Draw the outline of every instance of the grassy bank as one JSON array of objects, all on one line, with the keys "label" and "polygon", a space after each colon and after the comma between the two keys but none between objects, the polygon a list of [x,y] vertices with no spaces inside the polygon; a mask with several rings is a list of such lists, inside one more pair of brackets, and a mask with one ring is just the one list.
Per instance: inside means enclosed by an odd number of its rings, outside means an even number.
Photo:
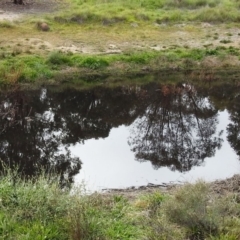
[{"label": "grassy bank", "polygon": [[142,192],[132,195],[117,193],[100,194],[96,193],[89,195],[84,194],[84,191],[78,188],[71,191],[60,189],[56,182],[57,177],[43,175],[36,179],[29,181],[20,179],[10,171],[6,171],[1,177],[0,186],[0,191],[1,195],[0,200],[0,233],[1,239],[17,239],[21,240],[26,239],[56,239],[60,240],[65,239],[80,239],[84,240],[97,239],[128,239],[134,240],[147,239],[151,240],[160,239],[239,239],[240,235],[240,226],[239,217],[240,211],[239,198],[238,194],[230,193],[221,196],[214,193],[208,184],[201,182],[194,185],[187,185],[167,193],[156,190],[149,193]]},{"label": "grassy bank", "polygon": [[76,17],[73,21],[82,23],[91,22],[97,22],[102,21],[107,24],[112,24],[120,22],[129,21],[129,22],[133,21],[137,22],[142,21],[154,21],[158,23],[167,22],[193,21],[212,22],[239,22],[240,20],[238,12],[240,5],[238,1],[230,0],[180,0],[182,1],[174,0],[160,0],[150,1],[126,0],[128,1],[120,0],[90,0],[86,1],[82,0],[73,0],[69,1],[73,7],[69,9],[69,12],[66,12],[63,19],[67,20],[71,20],[70,16],[74,13]]},{"label": "grassy bank", "polygon": [[[240,20],[238,12],[240,7],[239,2],[232,0],[187,0],[177,1],[173,0],[141,1],[135,0],[131,1],[115,0],[110,1],[100,0],[67,0],[63,2],[51,1],[45,5],[38,5],[30,11],[37,13],[32,16],[24,7],[16,6],[16,13],[23,11],[22,17],[14,21],[0,20],[0,83],[32,82],[59,82],[70,81],[75,83],[81,81],[85,84],[85,76],[106,75],[120,75],[163,70],[174,70],[224,69],[239,68],[239,24]],[[40,31],[38,23],[46,23],[49,27],[49,31]],[[47,14],[47,7],[54,5],[58,6],[56,11]]]},{"label": "grassy bank", "polygon": [[26,83],[41,82],[58,83],[69,82],[81,84],[86,84],[91,83],[100,79],[94,77],[115,75],[114,76],[122,77],[127,74],[148,73],[159,71],[176,71],[197,70],[208,71],[210,68],[212,71],[223,70],[229,70],[238,69],[240,64],[240,52],[238,48],[230,47],[222,47],[199,49],[193,49],[174,47],[174,48],[158,52],[154,51],[142,52],[131,52],[122,54],[110,55],[85,55],[69,53],[64,53],[57,51],[52,52],[45,56],[41,56],[34,54],[28,55],[19,53],[15,54],[12,52],[0,52],[0,83],[5,84]]}]

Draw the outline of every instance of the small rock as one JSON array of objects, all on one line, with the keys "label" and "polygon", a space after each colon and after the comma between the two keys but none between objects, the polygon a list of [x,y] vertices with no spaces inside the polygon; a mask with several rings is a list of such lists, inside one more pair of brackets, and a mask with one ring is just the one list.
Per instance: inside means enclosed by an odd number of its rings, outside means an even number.
[{"label": "small rock", "polygon": [[37,28],[42,31],[49,31],[50,29],[49,25],[47,23],[43,22],[38,22],[37,24]]}]

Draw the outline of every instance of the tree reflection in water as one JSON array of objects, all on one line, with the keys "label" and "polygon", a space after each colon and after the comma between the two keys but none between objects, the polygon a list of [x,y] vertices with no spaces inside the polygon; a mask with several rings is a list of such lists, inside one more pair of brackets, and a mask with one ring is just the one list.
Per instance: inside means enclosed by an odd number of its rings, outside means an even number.
[{"label": "tree reflection in water", "polygon": [[217,115],[217,111],[206,97],[200,95],[192,85],[180,84],[178,85],[167,85],[160,87],[146,110],[144,115],[136,120],[132,128],[131,136],[129,142],[135,154],[136,159],[140,161],[150,161],[155,168],[166,166],[173,170],[178,170],[182,172],[189,171],[192,167],[200,164],[206,157],[210,157],[215,154],[216,148],[221,148],[222,139],[220,138],[221,132],[216,135]]},{"label": "tree reflection in water", "polygon": [[227,82],[225,82],[216,86],[215,86],[209,91],[209,95],[211,96],[212,101],[217,108],[219,109],[228,111],[229,117],[230,122],[227,127],[227,139],[231,146],[239,157],[240,159],[240,94],[239,96],[240,85],[238,81],[236,81],[235,84]]},{"label": "tree reflection in water", "polygon": [[112,127],[116,127],[122,124],[130,125],[141,111],[142,107],[136,107],[138,100],[135,93],[131,94],[124,88],[119,88],[114,90],[108,89],[94,89],[90,91],[83,91],[69,90],[57,92],[48,90],[44,88],[40,91],[24,91],[16,90],[9,93],[1,95],[0,103],[0,159],[7,165],[12,168],[17,165],[21,173],[25,176],[30,177],[38,175],[43,168],[46,172],[53,171],[61,174],[61,180],[62,184],[73,182],[73,176],[80,172],[81,166],[80,158],[71,156],[69,146],[78,143],[84,143],[85,140],[95,138],[95,139],[107,137]]},{"label": "tree reflection in water", "polygon": [[0,108],[1,113],[0,128],[1,128],[0,143],[0,148],[1,170],[3,170],[4,165],[13,168],[17,168],[19,172],[23,177],[28,178],[41,174],[44,171],[49,173],[54,172],[60,175],[60,183],[62,187],[69,185],[73,182],[73,176],[78,173],[81,168],[81,160],[77,157],[72,157],[67,145],[64,142],[66,138],[66,134],[63,130],[65,125],[63,120],[61,127],[55,119],[55,109],[52,108],[50,101],[44,98],[42,93],[31,91],[26,93],[16,90],[2,96]]},{"label": "tree reflection in water", "polygon": [[230,102],[228,110],[229,110],[231,123],[228,125],[227,130],[228,135],[227,137],[229,142],[231,146],[236,152],[240,159],[240,96],[238,90],[237,92],[232,89],[231,93],[234,95],[230,97]]},{"label": "tree reflection in water", "polygon": [[216,135],[217,111],[203,93],[199,92],[192,86],[182,84],[161,86],[154,84],[141,87],[121,87],[113,89],[100,88],[84,91],[70,90],[60,91],[43,89],[39,90],[25,91],[15,90],[6,94],[0,94],[0,158],[3,162],[11,167],[18,166],[20,172],[29,177],[38,175],[41,169],[48,171],[53,170],[61,175],[61,182],[64,184],[73,182],[73,176],[79,173],[82,165],[80,159],[71,155],[69,147],[78,143],[83,144],[85,140],[95,138],[95,139],[108,137],[110,130],[123,124],[131,127],[132,131],[129,142],[139,161],[151,161],[154,167],[169,166],[172,170],[189,171],[193,166],[198,165],[206,158],[214,155],[216,148],[221,147],[220,133]]}]

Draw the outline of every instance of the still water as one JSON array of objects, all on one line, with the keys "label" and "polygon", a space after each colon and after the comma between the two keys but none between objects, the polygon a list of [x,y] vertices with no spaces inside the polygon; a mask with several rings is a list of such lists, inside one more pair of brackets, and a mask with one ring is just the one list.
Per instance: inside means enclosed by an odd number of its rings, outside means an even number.
[{"label": "still water", "polygon": [[240,98],[239,89],[235,86],[224,84],[213,86],[206,85],[196,86],[183,82],[173,84],[151,84],[143,86],[120,87],[112,89],[104,88],[96,88],[91,90],[79,91],[73,89],[59,90],[57,88],[45,87],[38,90],[24,91],[15,89],[1,94],[0,145],[0,158],[4,163],[13,167],[17,164],[22,174],[31,177],[39,174],[43,169],[60,173],[62,184],[85,182],[87,189],[98,190],[106,188],[121,188],[145,185],[149,183],[157,184],[173,182],[194,181],[200,178],[209,181],[226,178],[240,172]]},{"label": "still water", "polygon": [[[222,134],[223,141],[221,149],[217,150],[214,157],[207,157],[203,163],[199,166],[195,166],[189,171],[184,172],[178,171],[173,171],[168,167],[164,167],[154,168],[150,161],[140,162],[136,160],[133,152],[127,142],[130,135],[130,127],[120,126],[120,127],[112,129],[108,138],[99,140],[94,140],[94,139],[86,141],[84,145],[78,144],[70,149],[74,155],[79,155],[84,163],[82,167],[81,174],[76,175],[76,182],[85,182],[90,190],[97,190],[107,188],[123,188],[133,186],[139,186],[146,185],[150,183],[157,184],[166,183],[189,182],[193,182],[199,179],[203,179],[209,181],[231,177],[234,174],[240,173],[240,163],[236,154],[226,139],[226,134]],[[219,128],[221,125],[221,129],[226,129],[228,123],[229,123],[227,110],[219,114]]]}]

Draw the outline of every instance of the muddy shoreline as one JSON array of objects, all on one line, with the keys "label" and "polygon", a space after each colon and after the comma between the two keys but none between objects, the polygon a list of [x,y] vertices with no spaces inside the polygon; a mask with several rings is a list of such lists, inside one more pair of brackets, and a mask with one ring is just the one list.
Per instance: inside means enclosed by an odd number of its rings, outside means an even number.
[{"label": "muddy shoreline", "polygon": [[[185,185],[190,183],[184,182],[181,182],[177,183],[169,183],[155,184],[149,183],[148,185],[136,187],[132,186],[127,188],[103,189],[102,192],[105,195],[112,195],[117,194],[122,195],[128,198],[133,199],[137,197],[139,195],[152,193],[156,191],[159,191],[163,193],[169,193],[169,194],[173,193],[178,189],[185,186]],[[223,180],[216,180],[212,182],[208,182],[206,183],[210,185],[210,190],[215,194],[222,196],[228,195],[229,193],[233,193],[239,195],[240,193],[240,174],[236,174],[231,177]]]}]

